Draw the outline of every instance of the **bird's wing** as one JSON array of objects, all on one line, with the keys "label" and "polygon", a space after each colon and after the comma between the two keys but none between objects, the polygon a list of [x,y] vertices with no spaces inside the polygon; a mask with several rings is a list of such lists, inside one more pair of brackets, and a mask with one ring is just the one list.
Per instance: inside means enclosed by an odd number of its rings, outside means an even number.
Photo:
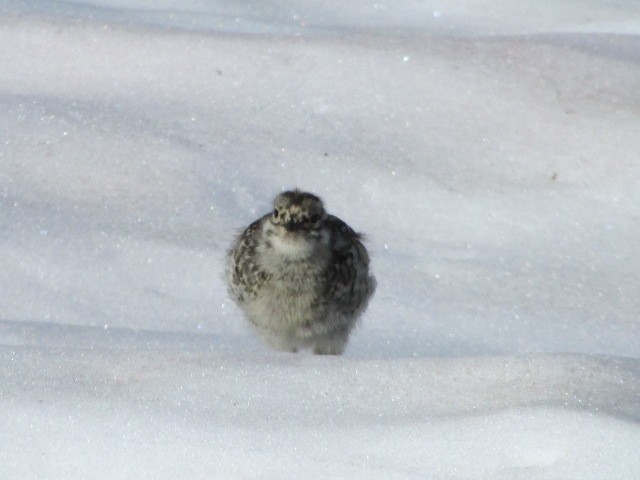
[{"label": "bird's wing", "polygon": [[337,307],[340,312],[346,315],[356,315],[364,309],[375,288],[375,279],[369,273],[369,256],[361,240],[362,236],[356,232],[344,222],[338,218],[330,215],[327,219],[327,223],[331,230],[333,259],[329,270],[328,296]]},{"label": "bird's wing", "polygon": [[262,271],[256,261],[256,251],[258,243],[260,237],[265,216],[257,220],[247,227],[238,237],[234,246],[229,253],[229,292],[232,298],[238,303],[242,303],[247,299],[256,296],[260,283],[266,278],[266,272]]}]

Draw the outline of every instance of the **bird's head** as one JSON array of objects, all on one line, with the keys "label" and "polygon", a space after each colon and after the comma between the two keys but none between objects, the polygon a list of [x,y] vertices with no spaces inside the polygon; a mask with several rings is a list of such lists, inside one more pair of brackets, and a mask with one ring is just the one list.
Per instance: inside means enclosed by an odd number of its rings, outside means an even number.
[{"label": "bird's head", "polygon": [[284,191],[274,198],[274,209],[269,219],[270,229],[278,240],[279,246],[292,252],[313,249],[313,245],[326,240],[322,227],[327,216],[321,199],[313,194],[297,190]]},{"label": "bird's head", "polygon": [[293,232],[309,232],[319,229],[326,216],[323,205],[322,200],[313,194],[296,190],[282,192],[274,198],[274,209],[271,217],[271,221],[274,225],[283,227],[286,231]]}]

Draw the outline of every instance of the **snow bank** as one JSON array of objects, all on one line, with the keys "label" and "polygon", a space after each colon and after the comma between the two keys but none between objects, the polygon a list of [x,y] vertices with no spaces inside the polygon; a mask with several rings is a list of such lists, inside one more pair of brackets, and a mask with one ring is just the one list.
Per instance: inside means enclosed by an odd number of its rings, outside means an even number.
[{"label": "snow bank", "polygon": [[[3,355],[11,357],[11,369],[3,368],[3,382],[15,395],[3,400],[2,430],[8,433],[1,444],[7,478],[45,477],[54,472],[62,478],[133,478],[141,476],[158,478],[227,476],[320,478],[330,476],[365,478],[419,478],[425,475],[461,478],[554,478],[578,475],[582,478],[633,477],[640,465],[635,453],[640,436],[637,425],[640,402],[640,362],[565,356],[398,360],[377,362],[264,353],[139,349],[116,350],[95,348],[89,351],[66,349],[3,348]],[[82,329],[74,337],[83,339]]]}]

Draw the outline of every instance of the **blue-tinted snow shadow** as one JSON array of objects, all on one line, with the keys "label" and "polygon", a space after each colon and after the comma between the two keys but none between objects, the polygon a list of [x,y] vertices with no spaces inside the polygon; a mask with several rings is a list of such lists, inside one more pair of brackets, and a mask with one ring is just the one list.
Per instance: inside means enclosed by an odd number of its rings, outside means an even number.
[{"label": "blue-tinted snow shadow", "polygon": [[458,338],[448,338],[437,335],[432,336],[428,338],[423,335],[400,334],[393,337],[387,337],[373,332],[355,331],[345,353],[347,356],[365,359],[391,359],[414,358],[454,357],[492,355],[506,353],[490,348],[484,344],[467,342]]}]

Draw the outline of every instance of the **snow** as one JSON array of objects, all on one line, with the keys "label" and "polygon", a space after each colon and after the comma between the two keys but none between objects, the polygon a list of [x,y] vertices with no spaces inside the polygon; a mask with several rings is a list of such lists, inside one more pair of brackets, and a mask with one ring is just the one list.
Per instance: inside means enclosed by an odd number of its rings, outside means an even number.
[{"label": "snow", "polygon": [[[520,1],[517,10],[503,1],[275,2],[88,0],[69,2],[27,0],[0,3],[0,412],[0,479],[275,478],[621,479],[640,476],[640,254],[637,247],[640,228],[640,101],[640,10],[634,1]],[[342,357],[276,353],[263,346],[227,297],[223,275],[225,253],[235,233],[265,211],[276,193],[296,185],[322,196],[330,211],[365,233],[379,289]]]}]

